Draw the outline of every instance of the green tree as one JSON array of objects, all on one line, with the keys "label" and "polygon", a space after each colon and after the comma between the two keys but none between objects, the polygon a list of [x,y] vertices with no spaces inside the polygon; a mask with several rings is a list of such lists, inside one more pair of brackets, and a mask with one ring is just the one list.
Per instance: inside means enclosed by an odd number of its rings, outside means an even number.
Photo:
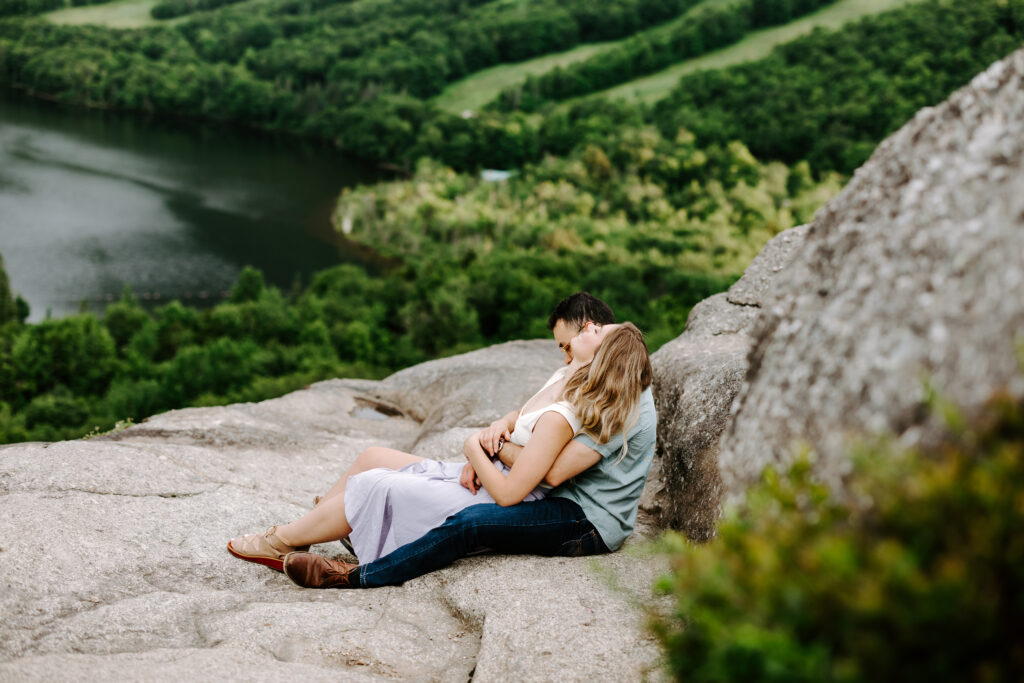
[{"label": "green tree", "polygon": [[8,276],[4,267],[2,255],[0,255],[0,325],[12,320],[17,320],[19,316],[19,311],[11,291]]},{"label": "green tree", "polygon": [[11,351],[11,358],[14,369],[13,396],[23,401],[61,385],[68,388],[75,396],[94,396],[103,394],[115,372],[117,364],[115,343],[107,329],[91,314],[81,314],[58,320],[49,320],[22,329],[14,339]]},{"label": "green tree", "polygon": [[249,301],[256,301],[264,290],[265,286],[262,272],[257,269],[250,266],[245,266],[239,275],[236,283],[232,289],[230,297],[230,301],[234,303]]}]

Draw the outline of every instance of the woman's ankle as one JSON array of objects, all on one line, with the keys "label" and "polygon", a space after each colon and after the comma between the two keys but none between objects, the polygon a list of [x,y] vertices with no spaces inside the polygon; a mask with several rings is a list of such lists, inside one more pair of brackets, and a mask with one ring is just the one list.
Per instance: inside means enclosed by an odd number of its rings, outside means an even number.
[{"label": "woman's ankle", "polygon": [[287,546],[293,548],[297,548],[304,544],[297,544],[293,542],[291,538],[287,532],[282,532],[282,527],[278,527],[275,534],[280,541]]}]

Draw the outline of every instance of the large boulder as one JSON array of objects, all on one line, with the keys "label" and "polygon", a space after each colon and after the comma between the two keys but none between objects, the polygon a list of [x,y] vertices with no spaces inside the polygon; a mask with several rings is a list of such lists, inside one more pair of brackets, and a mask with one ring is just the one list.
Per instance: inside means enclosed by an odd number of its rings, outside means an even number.
[{"label": "large boulder", "polygon": [[395,405],[406,415],[420,422],[420,428],[410,449],[429,440],[435,440],[453,428],[475,429],[488,424],[525,403],[543,384],[559,365],[552,358],[553,341],[548,340],[528,340],[511,342],[452,357],[430,361],[399,371],[366,390],[379,399]]},{"label": "large boulder", "polygon": [[[385,445],[455,459],[465,431],[513,408],[559,366],[560,355],[552,341],[505,344],[413,369],[379,382],[333,380],[263,403],[172,411],[115,434],[72,442],[18,444],[0,448],[0,556],[5,568],[0,583],[0,680],[146,679],[303,680],[634,680],[657,671],[659,651],[630,602],[629,591],[647,592],[658,567],[654,560],[624,552],[595,558],[477,556],[396,587],[357,591],[301,590],[280,573],[230,557],[224,546],[229,538],[301,516],[368,445]],[[447,412],[439,405],[450,389],[463,407]],[[437,416],[425,441],[421,422],[408,416]],[[337,543],[313,548],[331,557],[344,553]],[[603,574],[617,576],[623,587],[612,590]],[[444,450],[445,437],[454,444],[454,452]]]},{"label": "large boulder", "polygon": [[657,457],[658,475],[649,479],[642,502],[643,507],[655,516],[660,525],[683,530],[693,540],[704,541],[713,535],[718,515],[721,487],[718,465],[718,446],[729,417],[731,407],[746,375],[752,339],[749,335],[774,280],[803,241],[808,227],[800,226],[783,232],[770,241],[728,292],[717,294],[699,303],[692,309],[683,335],[659,348],[651,357],[655,372],[654,393],[659,415]]},{"label": "large boulder", "polygon": [[1017,394],[1024,392],[1018,351],[1024,341],[1024,51],[1017,52],[986,70],[939,107],[926,109],[882,144],[841,193],[817,215],[791,263],[777,275],[754,331],[748,380],[741,391],[719,455],[723,480],[729,494],[738,495],[769,465],[786,465],[800,448],[813,450],[821,477],[837,483],[848,468],[850,439],[870,434],[889,434],[909,444],[935,438],[942,424],[928,397],[936,395],[970,413],[979,409],[994,390],[1006,388]]}]

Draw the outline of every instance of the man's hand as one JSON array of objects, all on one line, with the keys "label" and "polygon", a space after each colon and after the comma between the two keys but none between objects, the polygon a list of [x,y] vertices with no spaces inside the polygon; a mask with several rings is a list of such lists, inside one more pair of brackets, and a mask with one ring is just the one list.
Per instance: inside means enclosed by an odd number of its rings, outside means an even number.
[{"label": "man's hand", "polygon": [[464,466],[459,480],[461,484],[475,495],[480,488],[480,484],[475,471],[471,464],[467,462]]},{"label": "man's hand", "polygon": [[503,419],[494,422],[488,427],[483,429],[478,433],[478,437],[480,445],[487,454],[491,456],[498,452],[499,446],[502,441],[506,442],[510,440],[510,435],[507,422]]}]

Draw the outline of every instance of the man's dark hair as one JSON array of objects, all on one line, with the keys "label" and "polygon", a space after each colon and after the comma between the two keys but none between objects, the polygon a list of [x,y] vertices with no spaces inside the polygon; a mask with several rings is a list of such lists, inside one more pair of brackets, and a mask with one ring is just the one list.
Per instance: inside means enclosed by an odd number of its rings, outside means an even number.
[{"label": "man's dark hair", "polygon": [[557,304],[549,317],[547,325],[549,330],[553,330],[556,323],[560,320],[571,326],[581,326],[590,320],[601,325],[615,323],[615,317],[611,308],[602,300],[586,292],[578,292],[567,297]]}]

